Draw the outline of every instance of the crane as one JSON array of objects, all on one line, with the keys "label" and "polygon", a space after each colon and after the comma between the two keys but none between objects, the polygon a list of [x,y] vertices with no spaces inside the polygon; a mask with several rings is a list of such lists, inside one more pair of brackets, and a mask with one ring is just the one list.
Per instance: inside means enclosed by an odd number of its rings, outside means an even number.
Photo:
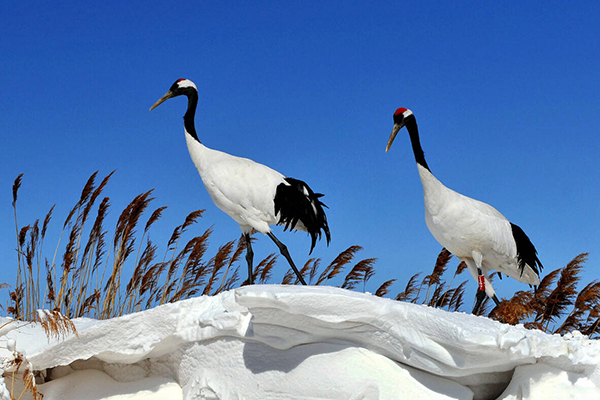
[{"label": "crane", "polygon": [[426,161],[420,142],[416,118],[410,109],[398,108],[393,115],[394,124],[386,148],[388,152],[397,134],[403,127],[407,127],[423,189],[426,225],[438,242],[458,258],[466,263],[469,271],[478,283],[476,301],[472,313],[477,314],[486,295],[500,304],[488,276],[489,270],[495,270],[517,280],[534,286],[539,284],[539,274],[543,267],[537,255],[537,250],[529,238],[521,228],[508,220],[492,206],[458,193],[444,186],[432,173]]},{"label": "crane", "polygon": [[191,158],[197,169],[206,189],[215,205],[236,221],[239,225],[246,243],[246,259],[248,266],[248,283],[253,285],[253,252],[251,242],[251,234],[253,230],[263,233],[272,239],[288,262],[302,285],[307,284],[295,265],[286,246],[271,232],[270,224],[284,225],[284,229],[306,231],[311,237],[310,255],[317,241],[324,232],[328,246],[330,242],[330,233],[324,209],[325,205],[319,200],[323,195],[315,192],[303,181],[286,176],[264,165],[249,159],[235,156],[206,147],[201,143],[196,132],[194,119],[198,101],[198,91],[196,86],[190,79],[178,79],[162,97],[151,107],[150,111],[169,99],[184,95],[188,100],[188,107],[183,119],[186,142]]}]

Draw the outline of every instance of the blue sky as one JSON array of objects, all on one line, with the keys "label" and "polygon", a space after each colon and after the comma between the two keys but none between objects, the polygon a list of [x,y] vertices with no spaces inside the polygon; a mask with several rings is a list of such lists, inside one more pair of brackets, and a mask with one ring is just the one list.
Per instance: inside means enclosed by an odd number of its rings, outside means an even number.
[{"label": "blue sky", "polygon": [[[20,226],[43,218],[53,204],[57,204],[46,245],[50,258],[62,225],[88,177],[98,169],[101,177],[117,169],[104,194],[112,199],[110,230],[118,214],[136,195],[155,188],[153,207],[169,206],[150,234],[162,253],[172,230],[194,209],[208,210],[190,233],[199,235],[213,225],[212,248],[239,237],[238,225],[213,205],[186,151],[182,119],[186,104],[183,98],[171,100],[149,113],[148,109],[178,78],[189,78],[199,86],[200,98],[196,124],[200,139],[209,147],[251,158],[305,182],[325,195],[332,238],[329,248],[321,241],[312,253],[326,264],[352,244],[364,247],[357,259],[377,257],[376,272],[366,290],[373,291],[387,279],[398,278],[389,295],[395,296],[415,272],[429,273],[441,248],[425,227],[421,187],[406,131],[402,130],[388,155],[384,151],[396,107],[408,107],[415,113],[429,165],[437,178],[454,190],[489,203],[525,230],[536,246],[546,273],[563,266],[580,252],[591,252],[583,280],[598,279],[600,235],[599,231],[600,77],[600,4],[593,2],[328,2],[312,2],[106,2],[99,4],[59,1],[43,7],[39,2],[14,2],[3,6],[0,75],[3,91],[0,113],[3,142],[1,148],[0,191],[0,282],[14,283],[16,260],[11,188],[16,175],[25,173],[18,204]],[[297,265],[306,262],[311,240],[303,233],[290,234],[277,227],[273,231],[288,246]],[[254,248],[256,260],[278,251],[268,238],[260,236]],[[501,298],[527,286],[506,279],[494,285]],[[282,275],[288,266],[281,258],[277,269]]]}]

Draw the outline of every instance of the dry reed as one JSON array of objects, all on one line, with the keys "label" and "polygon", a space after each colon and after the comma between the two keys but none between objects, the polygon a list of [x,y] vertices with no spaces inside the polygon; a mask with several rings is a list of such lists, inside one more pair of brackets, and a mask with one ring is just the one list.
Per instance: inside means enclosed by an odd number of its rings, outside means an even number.
[{"label": "dry reed", "polygon": [[[0,371],[9,370],[9,372],[5,372],[3,376],[10,376],[11,382],[10,395],[12,399],[20,400],[27,391],[31,394],[33,400],[42,400],[43,394],[38,391],[35,379],[35,372],[33,367],[25,355],[17,350],[15,341],[9,341],[6,348],[12,356],[0,358]],[[77,331],[73,322],[67,317],[56,310],[37,310],[32,314],[30,319],[40,324],[46,335],[49,342],[51,338],[63,339],[71,335],[77,335]],[[23,365],[26,366],[22,375],[22,380],[24,385],[18,397],[14,397],[15,391],[15,379]],[[13,319],[0,326],[0,331],[6,326],[19,320],[25,320],[25,318]]]},{"label": "dry reed", "polygon": [[319,285],[326,281],[333,279],[337,275],[342,272],[344,266],[350,262],[353,258],[356,252],[362,250],[362,247],[355,245],[350,247],[338,255],[325,269],[321,274],[319,278],[316,283],[316,285]]},{"label": "dry reed", "polygon": [[382,297],[388,294],[389,288],[396,280],[397,279],[390,279],[382,284],[376,291],[375,294],[375,296]]},{"label": "dry reed", "polygon": [[[202,217],[203,210],[197,210],[187,215],[183,223],[175,228],[167,244],[162,261],[157,260],[158,246],[149,239],[149,230],[162,216],[167,207],[157,207],[143,225],[141,219],[153,200],[151,190],[137,196],[118,217],[110,247],[107,252],[107,231],[104,226],[111,205],[107,196],[96,206],[114,171],[96,185],[97,172],[93,173],[87,181],[75,206],[71,208],[63,224],[54,255],[50,260],[44,256],[44,241],[53,218],[55,206],[51,206],[42,223],[37,219],[31,224],[20,227],[17,218],[17,202],[23,176],[19,174],[13,185],[13,204],[17,245],[17,274],[15,286],[9,289],[9,299],[4,311],[16,317],[35,319],[33,311],[49,306],[49,313],[58,313],[66,318],[85,316],[96,318],[109,318],[197,295],[213,295],[239,286],[240,260],[245,249],[244,236],[220,246],[214,256],[206,260],[212,228],[206,229],[202,235],[191,238],[179,250],[181,240],[188,229]],[[523,323],[526,327],[564,334],[575,329],[597,338],[600,324],[600,282],[593,281],[578,292],[577,287],[587,254],[582,252],[566,266],[552,271],[542,278],[537,290],[521,291],[492,309],[488,298],[484,302],[479,314],[510,324]],[[442,249],[431,273],[420,279],[421,272],[412,276],[395,300],[424,304],[453,311],[462,311],[467,280],[453,287],[454,279],[465,271],[465,262],[458,263],[448,283],[445,278],[452,256],[446,249]],[[320,258],[309,258],[299,271],[312,284],[321,285],[339,281],[339,287],[356,290],[362,282],[362,291],[375,273],[376,258],[367,258],[356,262],[343,278],[342,273],[362,248],[350,245],[322,270]],[[254,266],[253,276],[256,283],[269,283],[279,256],[271,254]],[[396,279],[389,279],[377,288],[375,295],[386,296]],[[290,268],[281,279],[283,284],[299,284],[295,275]],[[63,235],[68,238],[62,256],[57,255]],[[86,227],[95,206],[98,210],[91,227]],[[127,264],[132,273],[125,282],[122,276]],[[139,237],[136,231],[138,226],[144,226]],[[0,285],[0,289],[6,289],[8,285]]]},{"label": "dry reed", "polygon": [[[105,228],[107,215],[111,206],[108,196],[99,201],[115,171],[106,176],[97,184],[98,174],[97,170],[87,180],[74,206],[70,209],[64,222],[52,257],[45,258],[42,243],[51,224],[55,206],[51,207],[40,227],[39,220],[19,228],[17,217],[17,200],[22,181],[22,174],[13,183],[13,203],[17,241],[17,283],[10,293],[6,311],[15,316],[26,316],[45,305],[68,318],[82,316],[105,319],[201,294],[212,295],[239,286],[239,264],[246,246],[243,236],[220,247],[207,262],[205,257],[208,249],[212,228],[186,242],[180,250],[180,242],[187,230],[200,219],[205,210],[198,210],[188,214],[183,223],[175,228],[168,242],[162,261],[157,260],[158,247],[148,236],[151,228],[167,208],[157,207],[143,225],[141,220],[153,200],[151,190],[136,196],[118,216],[111,239],[107,239],[110,231]],[[299,272],[310,281],[318,285],[337,281],[346,267],[360,250],[361,246],[350,246],[322,270],[320,258],[312,258],[306,261]],[[362,282],[363,291],[375,272],[375,258],[368,258],[355,263],[340,285],[353,290]],[[271,254],[256,265],[253,275],[256,282],[267,283],[273,278],[273,270],[279,256]],[[290,270],[283,276],[283,283],[298,284],[296,276]],[[380,286],[377,293],[383,296],[394,281],[390,280]],[[67,237],[62,256],[59,251],[63,237]],[[125,281],[123,274],[126,267],[133,272]],[[143,226],[141,233],[137,232],[139,226]],[[95,218],[90,218],[95,210]]]},{"label": "dry reed", "polygon": [[415,302],[418,296],[418,292],[419,288],[417,286],[417,281],[421,273],[419,272],[412,276],[408,281],[404,291],[399,293],[396,297],[396,300],[401,301],[411,302]]},{"label": "dry reed", "polygon": [[[367,258],[369,259],[362,260],[357,263],[346,277],[341,287],[348,289],[354,289],[359,283],[363,282],[363,291],[367,282],[374,274],[374,265],[377,260],[376,258]],[[391,283],[387,285],[388,287]]]}]

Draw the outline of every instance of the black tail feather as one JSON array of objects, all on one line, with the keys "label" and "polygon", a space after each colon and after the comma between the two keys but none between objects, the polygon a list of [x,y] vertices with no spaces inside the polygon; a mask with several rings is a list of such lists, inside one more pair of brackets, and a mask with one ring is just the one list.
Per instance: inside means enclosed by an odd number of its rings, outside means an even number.
[{"label": "black tail feather", "polygon": [[524,271],[525,265],[529,265],[538,276],[543,268],[543,266],[537,255],[537,250],[529,238],[521,228],[511,222],[512,233],[516,243],[518,264],[522,275]]},{"label": "black tail feather", "polygon": [[330,233],[325,213],[323,207],[328,207],[319,200],[324,195],[319,193],[314,193],[305,182],[292,178],[284,178],[289,185],[282,183],[277,188],[274,200],[275,206],[275,214],[279,213],[279,218],[278,225],[284,225],[284,230],[294,229],[299,220],[306,228],[312,239],[310,252],[311,254],[317,240],[321,238],[322,232],[325,234],[328,246],[330,242]]}]

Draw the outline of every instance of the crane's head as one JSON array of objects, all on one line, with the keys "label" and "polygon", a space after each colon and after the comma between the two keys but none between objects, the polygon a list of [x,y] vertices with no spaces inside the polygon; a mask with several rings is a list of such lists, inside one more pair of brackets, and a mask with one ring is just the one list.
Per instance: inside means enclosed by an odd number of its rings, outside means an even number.
[{"label": "crane's head", "polygon": [[394,125],[386,147],[386,152],[389,150],[398,132],[409,122],[414,122],[415,118],[411,110],[404,108],[398,108],[395,112],[393,116]]},{"label": "crane's head", "polygon": [[157,101],[150,109],[150,111],[157,107],[168,99],[182,95],[187,95],[191,92],[197,92],[197,88],[195,84],[191,80],[187,79],[178,79],[171,87],[168,92]]}]

